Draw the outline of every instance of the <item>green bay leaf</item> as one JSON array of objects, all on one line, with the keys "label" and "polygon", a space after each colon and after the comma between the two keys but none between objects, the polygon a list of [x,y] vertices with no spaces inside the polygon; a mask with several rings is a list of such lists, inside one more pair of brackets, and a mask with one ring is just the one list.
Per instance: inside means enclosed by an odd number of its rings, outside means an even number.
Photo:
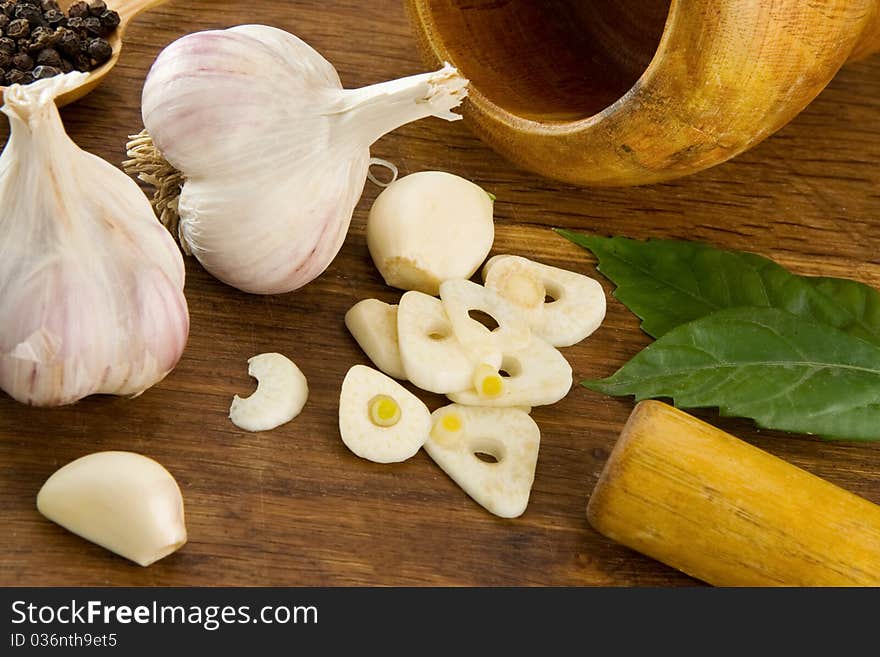
[{"label": "green bay leaf", "polygon": [[610,395],[634,395],[637,400],[648,398],[670,398],[680,408],[717,407],[722,415],[752,418],[762,428],[821,435],[826,438],[857,440],[880,440],[880,348],[830,326],[810,321],[778,309],[762,307],[742,307],[718,311],[672,330],[642,351],[612,376],[602,380],[581,382],[587,388]]},{"label": "green bay leaf", "polygon": [[752,253],[721,250],[698,242],[667,240],[638,241],[620,237],[606,238],[557,229],[559,234],[593,253],[599,261],[598,269],[617,286],[614,295],[642,320],[642,330],[657,339],[677,327],[721,309],[746,306],[778,308],[804,318],[838,328],[847,333],[880,346],[880,293],[863,284],[843,279],[805,277],[796,275],[769,259]]},{"label": "green bay leaf", "polygon": [[850,334],[880,346],[880,293],[872,287],[852,280],[826,277],[803,277],[812,286],[817,294],[825,298],[841,312],[836,317],[833,325]]}]

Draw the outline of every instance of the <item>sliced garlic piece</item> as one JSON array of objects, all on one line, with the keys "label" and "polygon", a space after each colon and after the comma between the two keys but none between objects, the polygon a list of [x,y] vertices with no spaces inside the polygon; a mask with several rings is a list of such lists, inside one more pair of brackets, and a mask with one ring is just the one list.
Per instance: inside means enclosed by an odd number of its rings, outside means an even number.
[{"label": "sliced garlic piece", "polygon": [[[440,300],[417,291],[409,291],[402,296],[398,309],[398,337],[400,353],[407,379],[420,389],[441,394],[471,389],[477,364],[462,348],[455,336]],[[487,363],[496,368],[501,365],[501,357],[498,353],[487,357]]]},{"label": "sliced garlic piece", "polygon": [[426,406],[416,397],[397,382],[378,371],[364,365],[356,365],[348,371],[342,385],[339,406],[339,427],[343,442],[357,456],[379,463],[388,463],[404,461],[414,455],[426,441],[431,430],[430,414]]},{"label": "sliced garlic piece", "polygon": [[[519,310],[496,292],[467,280],[460,279],[446,281],[440,285],[440,297],[456,338],[472,359],[479,363],[490,362],[500,354],[516,351],[527,346],[531,338],[531,329]],[[475,311],[485,313],[498,324],[492,331],[470,315]]]},{"label": "sliced garlic piece", "polygon": [[374,263],[388,285],[408,290],[415,290],[434,295],[438,293],[440,282],[455,278],[470,278],[488,255],[494,241],[493,199],[480,187],[464,178],[440,171],[423,171],[406,176],[390,184],[377,198],[370,211],[367,224],[368,247]]},{"label": "sliced garlic piece", "polygon": [[375,365],[379,369],[392,378],[404,380],[407,378],[400,355],[398,343],[397,314],[398,306],[385,303],[376,299],[365,299],[355,304],[345,315],[346,326],[361,348]]},{"label": "sliced garlic piece", "polygon": [[187,540],[181,492],[173,476],[157,462],[144,456],[129,452],[109,451],[90,454],[71,462],[57,471],[44,483],[37,496],[37,508],[45,517],[78,535],[142,566],[147,566],[179,549]]},{"label": "sliced garlic piece", "polygon": [[[494,290],[521,310],[535,333],[553,345],[559,347],[573,345],[586,338],[598,328],[605,317],[606,299],[602,286],[595,280],[584,275],[539,263],[517,256],[504,255],[491,258],[482,270],[486,288]],[[546,296],[552,297],[553,301],[545,302]]]},{"label": "sliced garlic piece", "polygon": [[448,394],[449,399],[457,403],[474,406],[498,406],[502,407],[547,405],[555,403],[565,397],[571,387],[573,379],[571,367],[559,350],[535,336],[527,348],[505,354],[500,367],[503,383],[503,391],[493,398],[480,393],[475,389]]},{"label": "sliced garlic piece", "polygon": [[248,374],[258,380],[257,390],[250,396],[245,399],[235,395],[230,408],[229,417],[235,425],[245,430],[254,432],[270,430],[290,421],[300,414],[308,398],[308,386],[306,378],[297,366],[285,356],[277,353],[264,353],[248,359]]},{"label": "sliced garlic piece", "polygon": [[523,411],[511,408],[486,408],[463,406],[454,404],[439,409],[432,414],[433,426],[431,435],[424,446],[427,453],[468,495],[493,514],[507,519],[519,516],[526,510],[534,478],[540,443],[540,431],[536,423]]},{"label": "sliced garlic piece", "polygon": [[533,330],[539,329],[542,324],[545,302],[547,291],[540,277],[535,274],[531,269],[524,271],[514,271],[503,277],[493,276],[491,286],[488,282],[488,273],[497,267],[499,271],[506,270],[498,265],[503,261],[515,257],[510,255],[496,255],[489,259],[483,267],[482,276],[485,287],[495,290],[518,309]]}]

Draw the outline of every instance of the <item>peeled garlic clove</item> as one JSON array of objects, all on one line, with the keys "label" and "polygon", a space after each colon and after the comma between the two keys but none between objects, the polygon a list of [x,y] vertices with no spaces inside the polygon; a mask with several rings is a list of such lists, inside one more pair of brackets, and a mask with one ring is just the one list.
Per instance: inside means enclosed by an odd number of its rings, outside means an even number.
[{"label": "peeled garlic clove", "polygon": [[[606,299],[602,286],[595,280],[583,275],[539,263],[517,256],[495,256],[486,263],[483,273],[486,288],[496,290],[499,294],[522,310],[535,333],[554,346],[570,346],[586,338],[600,326],[606,311]],[[546,296],[552,297],[552,301],[545,301]]]},{"label": "peeled garlic clove", "polygon": [[[467,280],[447,280],[440,285],[440,297],[456,338],[473,360],[490,363],[493,356],[518,350],[527,346],[531,338],[531,331],[526,321],[518,310],[509,302],[494,291]],[[487,314],[497,323],[497,327],[491,330],[470,316],[475,310]]]},{"label": "peeled garlic clove", "polygon": [[433,423],[430,436],[424,446],[427,453],[461,488],[479,504],[498,517],[512,518],[520,516],[527,507],[535,473],[540,443],[540,431],[536,423],[523,411],[511,408],[486,408],[462,406],[454,404],[439,409],[432,414]]},{"label": "peeled garlic clove", "polygon": [[375,299],[365,299],[354,305],[345,315],[346,326],[361,348],[375,365],[379,369],[392,378],[405,380],[407,376],[401,359],[398,341],[398,306],[387,304]]},{"label": "peeled garlic clove", "polygon": [[570,390],[573,380],[571,367],[561,353],[542,339],[534,337],[528,347],[504,355],[500,368],[501,372],[510,376],[502,376],[503,388],[499,395],[489,396],[474,389],[446,395],[454,402],[467,405],[501,407],[550,405],[565,397]]},{"label": "peeled garlic clove", "polygon": [[353,453],[362,458],[379,463],[390,463],[403,461],[414,455],[426,441],[431,428],[430,414],[426,406],[416,397],[397,382],[378,371],[363,365],[356,365],[349,370],[342,384],[339,406],[339,427],[343,442]]},{"label": "peeled garlic clove", "polygon": [[251,432],[271,430],[294,419],[302,410],[308,398],[308,386],[306,378],[296,364],[283,355],[276,353],[264,353],[248,359],[248,374],[258,380],[257,390],[250,396],[246,398],[235,396],[231,405],[229,416],[234,425]]},{"label": "peeled garlic clove", "polygon": [[44,484],[37,496],[37,508],[45,517],[78,535],[142,566],[147,566],[174,552],[186,543],[187,535],[184,520],[184,507],[180,490],[173,476],[156,461],[132,452],[109,451],[90,454],[71,462],[54,473]]},{"label": "peeled garlic clove", "polygon": [[[473,385],[473,378],[477,364],[463,349],[455,337],[440,300],[417,291],[409,291],[402,296],[398,310],[398,341],[406,378],[420,389],[441,394],[470,389]],[[501,354],[487,356],[488,365],[501,366]]]},{"label": "peeled garlic clove", "polygon": [[[260,24],[191,34],[172,43],[157,57],[143,89],[142,110],[144,124],[158,153],[186,179],[178,200],[179,232],[184,243],[207,270],[221,280],[244,291],[263,294],[286,292],[303,286],[324,271],[340,249],[367,176],[370,146],[381,136],[409,122],[432,116],[454,121],[462,117],[451,112],[466,97],[466,82],[453,67],[355,90],[344,90],[332,65],[302,40],[282,30]],[[149,157],[138,165],[139,146],[128,169],[149,178],[156,165]]]},{"label": "peeled garlic clove", "polygon": [[467,279],[473,275],[487,256],[494,240],[493,200],[483,189],[464,178],[440,171],[425,171],[409,175],[390,184],[376,199],[370,211],[367,223],[368,247],[374,263],[388,285],[407,290],[416,290],[432,295],[438,295],[440,282],[450,279]]},{"label": "peeled garlic clove", "polygon": [[177,364],[186,343],[189,328],[182,257],[172,238],[155,217],[146,197],[132,180],[106,161],[81,150],[66,134],[53,99],[77,86],[87,75],[74,73],[5,88],[3,112],[10,118],[12,133],[0,159],[0,388],[19,402],[40,406],[66,405],[92,394],[138,395],[164,378]]}]

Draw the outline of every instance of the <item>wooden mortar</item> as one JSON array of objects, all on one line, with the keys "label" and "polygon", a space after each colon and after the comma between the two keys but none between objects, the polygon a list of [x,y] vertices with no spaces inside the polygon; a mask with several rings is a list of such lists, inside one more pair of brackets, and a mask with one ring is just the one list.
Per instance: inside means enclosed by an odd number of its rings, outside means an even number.
[{"label": "wooden mortar", "polygon": [[523,0],[406,0],[422,46],[432,65],[449,60],[472,82],[465,114],[475,132],[501,154],[530,170],[570,183],[596,185],[630,185],[650,183],[687,175],[722,162],[750,148],[790,121],[824,88],[844,63],[880,50],[880,0],[776,0],[770,3],[757,0],[554,0],[546,2]]}]

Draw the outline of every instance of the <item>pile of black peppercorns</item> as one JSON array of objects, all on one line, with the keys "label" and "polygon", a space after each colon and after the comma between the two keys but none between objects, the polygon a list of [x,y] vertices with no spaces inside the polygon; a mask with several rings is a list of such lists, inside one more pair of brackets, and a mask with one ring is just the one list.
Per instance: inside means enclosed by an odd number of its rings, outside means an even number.
[{"label": "pile of black peppercorns", "polygon": [[116,30],[120,22],[119,13],[108,9],[104,0],[77,1],[70,6],[66,16],[56,0],[0,0],[0,85],[25,84],[76,70],[86,72],[93,70],[112,58],[112,48],[106,38]]}]

